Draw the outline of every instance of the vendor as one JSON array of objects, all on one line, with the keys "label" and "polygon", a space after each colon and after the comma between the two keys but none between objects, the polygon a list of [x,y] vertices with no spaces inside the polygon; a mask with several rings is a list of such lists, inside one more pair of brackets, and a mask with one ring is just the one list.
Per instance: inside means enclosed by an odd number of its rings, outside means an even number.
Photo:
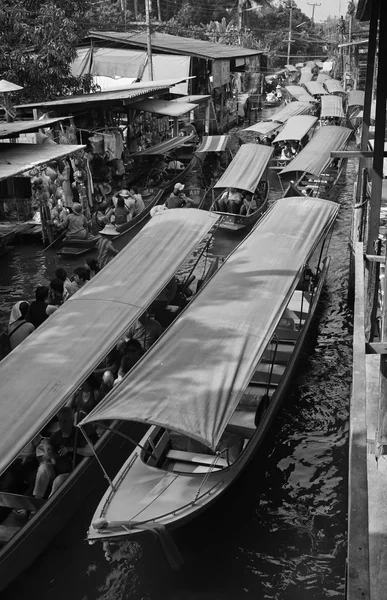
[{"label": "vendor", "polygon": [[88,236],[88,224],[86,218],[82,213],[82,206],[78,203],[74,203],[72,209],[73,213],[67,216],[63,223],[59,224],[58,227],[66,230],[66,238],[77,238],[86,239]]},{"label": "vendor", "polygon": [[168,198],[166,202],[167,209],[178,208],[187,207],[187,208],[191,206],[192,200],[190,199],[184,194],[182,192],[185,187],[183,183],[176,183],[174,187],[173,191]]}]

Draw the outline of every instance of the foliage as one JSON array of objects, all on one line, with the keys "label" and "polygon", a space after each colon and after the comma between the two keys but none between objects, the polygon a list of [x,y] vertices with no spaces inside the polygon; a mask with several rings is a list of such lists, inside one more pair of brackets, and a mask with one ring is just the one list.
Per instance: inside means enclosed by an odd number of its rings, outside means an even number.
[{"label": "foliage", "polygon": [[55,3],[49,0],[44,3],[32,0],[0,0],[0,45],[2,49],[0,57],[0,77],[22,86],[23,90],[15,95],[15,102],[32,102],[52,99],[58,96],[81,92],[90,88],[90,77],[76,78],[71,75],[71,64],[76,55],[76,44],[78,40],[78,23],[80,16],[78,0],[59,0]]}]

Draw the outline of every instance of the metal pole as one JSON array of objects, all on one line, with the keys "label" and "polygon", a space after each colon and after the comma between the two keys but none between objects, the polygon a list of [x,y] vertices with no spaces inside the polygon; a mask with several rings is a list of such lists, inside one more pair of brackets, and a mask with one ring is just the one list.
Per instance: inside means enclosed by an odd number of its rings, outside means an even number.
[{"label": "metal pole", "polygon": [[152,82],[154,78],[153,75],[153,70],[152,53],[151,36],[150,19],[149,0],[145,0],[145,13],[146,19],[147,41],[147,48],[148,64],[149,78]]},{"label": "metal pole", "polygon": [[290,0],[289,5],[290,10],[289,21],[289,29],[288,40],[287,59],[287,64],[290,64],[290,56],[291,44],[292,20],[292,11],[293,9],[292,0]]}]

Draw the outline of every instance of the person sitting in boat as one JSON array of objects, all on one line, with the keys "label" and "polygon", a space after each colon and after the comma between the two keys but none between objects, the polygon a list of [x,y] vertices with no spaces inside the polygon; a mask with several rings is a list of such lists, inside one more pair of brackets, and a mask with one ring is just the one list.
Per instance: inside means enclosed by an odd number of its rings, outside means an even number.
[{"label": "person sitting in boat", "polygon": [[281,153],[281,157],[280,155],[281,160],[290,160],[293,158],[293,154],[291,150],[290,145],[291,144],[287,143],[283,146]]},{"label": "person sitting in boat", "polygon": [[86,284],[89,279],[89,272],[87,268],[81,267],[77,267],[74,271],[74,280],[71,284],[69,291],[69,297],[73,295]]},{"label": "person sitting in boat", "polygon": [[73,213],[68,215],[65,219],[63,223],[57,226],[61,229],[66,229],[66,239],[72,238],[85,239],[88,237],[88,223],[86,217],[82,213],[82,206],[78,203],[74,203],[72,209]]},{"label": "person sitting in boat", "polygon": [[90,275],[90,279],[92,279],[100,270],[100,268],[98,262],[95,258],[90,258],[85,260],[84,267],[89,270]]},{"label": "person sitting in boat", "polygon": [[169,196],[166,202],[167,209],[190,207],[193,201],[187,197],[183,192],[185,185],[181,183],[176,183],[174,187],[173,191]]},{"label": "person sitting in boat", "polygon": [[112,201],[115,208],[119,197],[123,198],[125,206],[126,206],[131,213],[132,214],[134,210],[134,208],[135,202],[133,197],[131,197],[130,191],[126,189],[122,189],[114,195],[113,194]]},{"label": "person sitting in boat", "polygon": [[112,215],[114,214],[114,207],[109,205],[107,202],[101,202],[97,207],[96,211],[93,214],[91,224],[91,231],[95,236],[101,230],[105,227],[105,225],[111,222]]},{"label": "person sitting in boat", "polygon": [[15,348],[35,330],[35,328],[33,324],[27,320],[29,309],[29,303],[25,301],[19,301],[13,306],[10,317],[8,327],[8,339],[11,350]]},{"label": "person sitting in boat", "polygon": [[104,267],[118,254],[118,250],[114,246],[111,240],[117,237],[118,233],[113,224],[107,224],[104,229],[100,231],[100,236],[97,242],[98,257],[97,259],[100,270]]},{"label": "person sitting in boat", "polygon": [[272,91],[271,91],[267,94],[266,99],[266,101],[270,103],[274,103],[276,99],[276,96],[274,92]]},{"label": "person sitting in boat", "polygon": [[117,226],[122,225],[126,223],[131,220],[132,216],[130,209],[125,205],[124,199],[122,196],[118,196],[117,201],[114,212],[114,224]]},{"label": "person sitting in boat", "polygon": [[144,353],[141,343],[137,340],[133,339],[129,339],[125,345],[125,355],[121,359],[120,366],[118,370],[117,377],[114,382],[114,385],[117,385],[124,377],[134,366],[138,361]]},{"label": "person sitting in boat", "polygon": [[276,87],[276,97],[278,100],[282,100],[283,95],[282,94],[281,86],[278,84]]},{"label": "person sitting in boat", "polygon": [[144,351],[147,351],[161,335],[163,331],[161,324],[155,319],[150,316],[146,310],[125,334],[125,339],[133,339],[140,342]]},{"label": "person sitting in boat", "polygon": [[35,291],[35,300],[30,304],[29,308],[28,317],[28,321],[37,329],[57,308],[57,307],[49,303],[49,293],[50,291],[48,286],[38,286]]},{"label": "person sitting in boat", "polygon": [[242,195],[242,205],[239,214],[247,216],[256,211],[258,207],[257,208],[257,203],[255,199],[251,193],[249,192],[243,192]]},{"label": "person sitting in boat", "polygon": [[49,303],[50,305],[58,307],[62,305],[64,301],[64,288],[63,281],[57,278],[55,278],[50,281],[49,288]]},{"label": "person sitting in boat", "polygon": [[132,217],[134,217],[141,213],[145,208],[145,204],[140,193],[138,188],[135,186],[131,186],[129,190],[129,192],[135,203],[134,204],[133,214]]},{"label": "person sitting in boat", "polygon": [[71,283],[72,283],[68,277],[67,276],[67,272],[62,268],[58,268],[55,272],[55,277],[60,280],[62,281],[64,290],[63,293],[63,298],[64,302],[69,296],[69,295],[71,288]]},{"label": "person sitting in boat", "polygon": [[223,212],[235,214],[239,214],[240,209],[242,205],[242,195],[240,191],[235,188],[230,188],[225,190],[217,202],[218,210],[221,212]]},{"label": "person sitting in boat", "polygon": [[181,171],[185,169],[185,164],[180,161],[176,159],[173,159],[168,163],[167,168],[169,170],[177,171]]}]

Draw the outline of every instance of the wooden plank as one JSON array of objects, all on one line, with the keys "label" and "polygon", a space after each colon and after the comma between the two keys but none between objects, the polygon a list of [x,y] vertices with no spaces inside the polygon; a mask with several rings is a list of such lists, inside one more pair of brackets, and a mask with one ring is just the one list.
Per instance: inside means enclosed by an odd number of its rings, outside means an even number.
[{"label": "wooden plank", "polygon": [[387,354],[387,341],[385,342],[378,342],[366,343],[365,345],[367,355],[368,354],[378,354],[383,355]]},{"label": "wooden plank", "polygon": [[355,242],[355,286],[352,388],[350,407],[349,458],[349,497],[348,520],[348,542],[347,596],[348,600],[370,600],[370,594],[368,515],[367,445],[366,390],[366,368],[364,346],[364,271],[363,246],[362,242]]},{"label": "wooden plank", "polygon": [[366,254],[366,259],[371,262],[385,263],[385,258],[384,256],[376,255],[372,255]]}]

